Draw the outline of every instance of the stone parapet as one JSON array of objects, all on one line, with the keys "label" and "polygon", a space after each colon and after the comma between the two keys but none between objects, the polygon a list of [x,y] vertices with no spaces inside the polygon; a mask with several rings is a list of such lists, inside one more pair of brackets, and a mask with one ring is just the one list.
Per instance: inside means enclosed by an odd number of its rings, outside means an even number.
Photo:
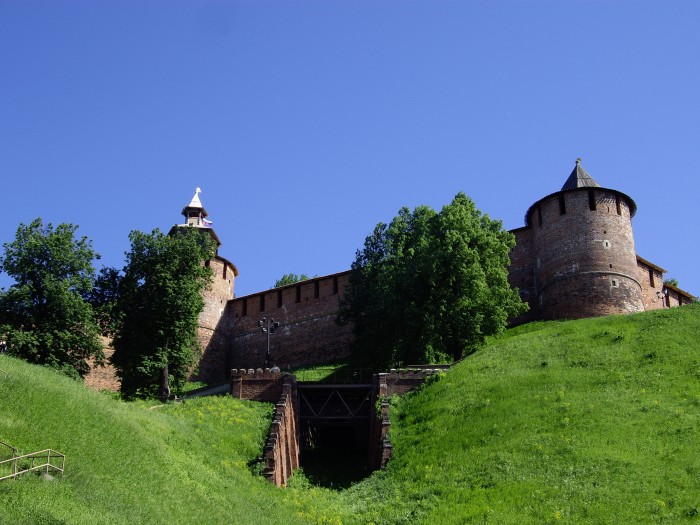
[{"label": "stone parapet", "polygon": [[270,402],[277,402],[280,398],[285,375],[280,372],[279,368],[274,367],[263,369],[235,369],[231,370],[231,393],[233,397],[241,399]]},{"label": "stone parapet", "polygon": [[282,387],[282,393],[276,405],[268,439],[265,446],[263,456],[263,475],[270,481],[274,483],[279,487],[286,486],[288,479],[299,466],[299,444],[296,381],[293,375],[285,374]]}]

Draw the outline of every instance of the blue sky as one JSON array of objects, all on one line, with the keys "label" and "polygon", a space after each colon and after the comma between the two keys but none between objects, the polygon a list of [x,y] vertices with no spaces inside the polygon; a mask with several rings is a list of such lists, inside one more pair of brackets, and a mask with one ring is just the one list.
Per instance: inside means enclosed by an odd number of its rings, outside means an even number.
[{"label": "blue sky", "polygon": [[481,209],[510,229],[522,226],[524,213],[534,201],[560,188],[580,156],[584,168],[603,186],[621,190],[636,200],[639,209],[633,223],[638,254],[663,267],[688,291],[700,296],[698,232],[698,167],[700,159],[700,2],[627,0],[353,1],[202,1],[0,0],[0,173],[4,205],[0,242],[12,241],[18,224],[41,216],[45,222],[77,224],[103,258],[97,265],[122,267],[130,230],[170,229],[199,185],[203,202],[223,243],[220,253],[238,266],[237,296],[268,288],[284,273],[328,274],[348,269],[365,238],[379,221],[389,221],[402,206],[428,205],[438,209],[463,190]]}]

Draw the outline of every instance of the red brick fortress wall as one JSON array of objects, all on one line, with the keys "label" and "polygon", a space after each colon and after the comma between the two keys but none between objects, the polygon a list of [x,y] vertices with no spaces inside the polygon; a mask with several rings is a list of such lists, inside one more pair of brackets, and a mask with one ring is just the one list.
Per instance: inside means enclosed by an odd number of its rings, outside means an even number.
[{"label": "red brick fortress wall", "polygon": [[286,486],[288,478],[300,464],[298,413],[296,378],[290,374],[283,374],[277,369],[267,369],[263,370],[231,370],[232,396],[241,399],[271,402],[276,403],[268,438],[263,453],[264,468],[263,475],[278,486]]},{"label": "red brick fortress wall", "polygon": [[231,361],[233,367],[255,368],[264,366],[267,349],[267,334],[262,331],[258,324],[262,318],[273,319],[281,325],[270,337],[270,366],[277,366],[284,369],[313,364],[327,363],[349,357],[352,332],[350,325],[339,327],[335,322],[340,300],[344,294],[350,272],[343,272],[338,274],[317,278],[239,298],[231,301],[227,314],[228,330],[231,346]]}]

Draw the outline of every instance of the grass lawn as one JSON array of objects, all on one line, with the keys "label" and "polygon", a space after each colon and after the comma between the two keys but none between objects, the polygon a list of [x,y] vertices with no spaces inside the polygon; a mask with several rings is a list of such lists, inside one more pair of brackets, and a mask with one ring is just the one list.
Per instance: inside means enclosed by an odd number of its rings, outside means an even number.
[{"label": "grass lawn", "polygon": [[193,399],[181,404],[153,408],[156,404],[126,403],[88,389],[47,369],[0,355],[0,438],[26,453],[50,447],[67,455],[65,474],[50,481],[34,475],[0,484],[0,524],[237,524],[310,524],[613,523],[700,523],[700,305],[670,310],[567,322],[532,323],[510,330],[449,371],[441,380],[393,402],[391,435],[395,453],[387,468],[343,490],[314,487],[301,471],[286,489],[277,489],[257,475],[257,464],[269,423],[272,405],[218,397]]}]

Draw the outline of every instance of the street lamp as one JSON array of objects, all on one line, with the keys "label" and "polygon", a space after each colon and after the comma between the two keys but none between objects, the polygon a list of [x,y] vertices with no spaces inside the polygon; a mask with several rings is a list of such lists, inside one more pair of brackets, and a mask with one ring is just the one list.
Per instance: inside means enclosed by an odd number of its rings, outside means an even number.
[{"label": "street lamp", "polygon": [[280,323],[275,321],[271,317],[269,320],[265,317],[258,321],[258,326],[261,327],[262,332],[267,333],[267,347],[264,365],[266,368],[270,366],[270,335],[276,332],[280,325]]}]

